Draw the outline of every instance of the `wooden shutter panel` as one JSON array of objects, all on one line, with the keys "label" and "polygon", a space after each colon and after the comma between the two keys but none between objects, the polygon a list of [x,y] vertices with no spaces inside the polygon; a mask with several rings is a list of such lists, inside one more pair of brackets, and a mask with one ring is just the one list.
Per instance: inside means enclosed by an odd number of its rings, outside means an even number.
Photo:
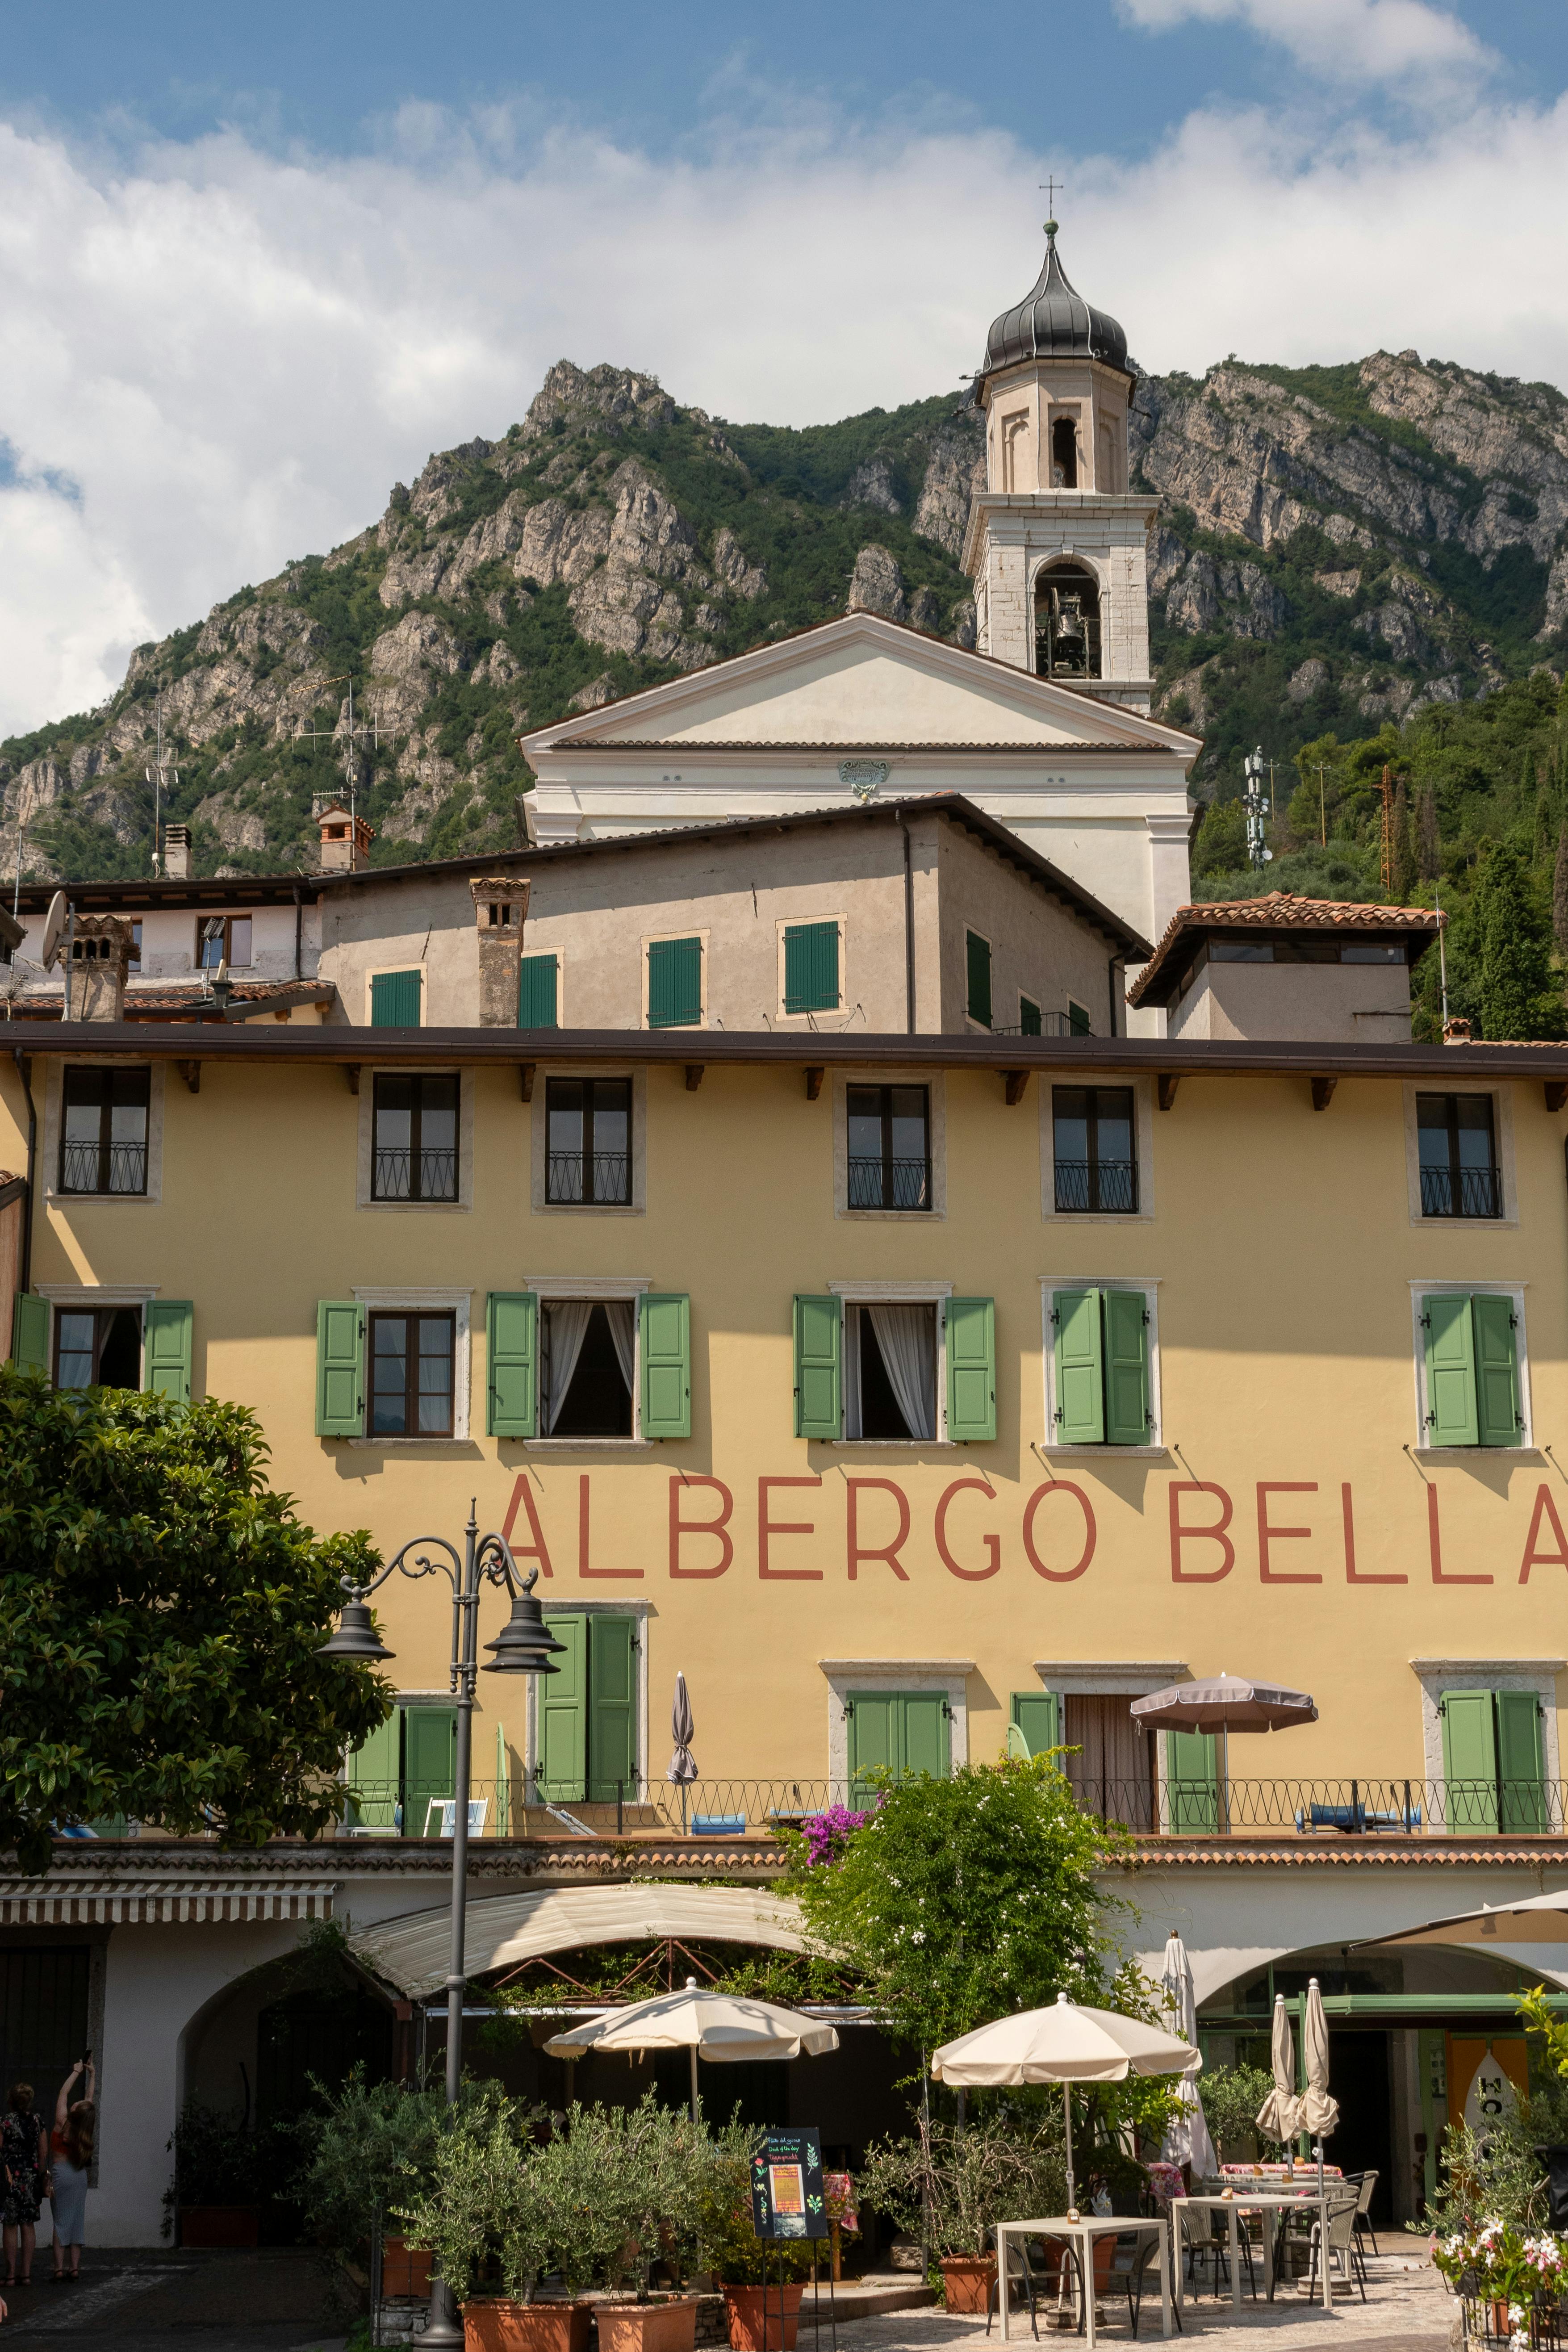
[{"label": "wooden shutter panel", "polygon": [[1030,1756],[1038,1756],[1061,1744],[1058,1694],[1053,1692],[1012,1693],[1010,1703],[1010,1722],[1018,1727]]},{"label": "wooden shutter panel", "polygon": [[1104,1295],[1105,1437],[1110,1444],[1142,1445],[1149,1443],[1151,1432],[1147,1306],[1142,1292],[1109,1288]]},{"label": "wooden shutter panel", "polygon": [[1062,1444],[1103,1443],[1106,1435],[1102,1360],[1101,1295],[1097,1288],[1056,1292],[1054,1301],[1056,1323],[1055,1360],[1057,1401],[1054,1437]]},{"label": "wooden shutter panel", "polygon": [[996,1436],[994,1317],[994,1300],[987,1298],[951,1298],[946,1307],[947,1436],[952,1443],[989,1442]]},{"label": "wooden shutter panel", "polygon": [[318,1345],[316,1434],[323,1436],[350,1437],[363,1435],[364,1410],[363,1380],[365,1318],[358,1301],[320,1301],[318,1305]]},{"label": "wooden shutter panel", "polygon": [[532,1438],[537,1434],[538,1354],[538,1298],[534,1293],[504,1294],[489,1293],[487,1303],[487,1434],[497,1437]]},{"label": "wooden shutter panel", "polygon": [[794,1302],[795,1376],[795,1435],[828,1444],[839,1442],[842,1426],[842,1307],[837,1297],[797,1296]]},{"label": "wooden shutter panel", "polygon": [[648,947],[648,1024],[650,1028],[698,1025],[701,1018],[701,942],[698,938],[653,941]]},{"label": "wooden shutter panel", "polygon": [[852,1803],[864,1805],[875,1793],[868,1776],[882,1769],[897,1777],[902,1766],[894,1693],[850,1693],[847,1697],[849,1770]]},{"label": "wooden shutter panel", "polygon": [[537,1779],[545,1801],[581,1801],[585,1795],[587,1765],[588,1632],[585,1614],[549,1612],[545,1616],[546,1628],[563,1647],[554,1659],[556,1674],[540,1680],[538,1705],[539,1751]]},{"label": "wooden shutter panel", "polygon": [[1426,1444],[1433,1445],[1476,1445],[1479,1440],[1471,1304],[1468,1294],[1428,1294],[1424,1300],[1427,1407]]},{"label": "wooden shutter panel", "polygon": [[47,1378],[49,1373],[50,1306],[47,1299],[35,1294],[18,1293],[14,1297],[11,1362],[18,1370],[37,1372]]},{"label": "wooden shutter panel", "polygon": [[637,1758],[636,1729],[636,1621],[629,1616],[595,1615],[589,1625],[588,1797],[595,1801],[614,1802],[619,1784],[628,1797],[637,1794]]},{"label": "wooden shutter panel", "polygon": [[391,1832],[402,1825],[398,1817],[402,1801],[401,1746],[404,1711],[400,1707],[351,1755],[348,1767],[348,1815],[352,1826]]},{"label": "wooden shutter panel", "polygon": [[984,939],[969,931],[966,936],[967,1010],[971,1018],[989,1028],[992,1022],[992,964],[990,945]]},{"label": "wooden shutter panel", "polygon": [[1041,1035],[1041,1008],[1037,1003],[1025,997],[1020,997],[1020,1031],[1023,1035]]},{"label": "wooden shutter panel", "polygon": [[1500,1790],[1500,1826],[1504,1830],[1542,1835],[1549,1828],[1544,1783],[1544,1751],[1540,1699],[1533,1691],[1498,1691],[1495,1696]]},{"label": "wooden shutter panel", "polygon": [[690,1382],[689,1297],[683,1294],[647,1294],[640,1300],[641,1386],[640,1433],[644,1439],[689,1439],[691,1433]]},{"label": "wooden shutter panel", "polygon": [[1455,1690],[1443,1693],[1440,1702],[1447,1801],[1447,1826],[1451,1833],[1498,1829],[1498,1772],[1493,1693],[1489,1690]]},{"label": "wooden shutter panel", "polygon": [[1516,1307],[1510,1297],[1479,1293],[1471,1300],[1474,1347],[1477,1441],[1480,1445],[1516,1446],[1521,1440],[1521,1424],[1516,1339]]},{"label": "wooden shutter panel", "polygon": [[443,1706],[415,1706],[405,1709],[405,1833],[416,1837],[440,1836],[442,1828],[441,1806],[454,1799],[456,1770],[456,1709]]},{"label": "wooden shutter panel", "polygon": [[950,1777],[951,1746],[949,1732],[950,1703],[942,1693],[896,1693],[894,1701],[901,1718],[900,1745],[901,1748],[900,1769],[903,1774],[925,1773],[937,1778]]},{"label": "wooden shutter panel", "polygon": [[537,953],[521,958],[518,1026],[524,1029],[554,1028],[558,1026],[558,961],[555,953]]},{"label": "wooden shutter panel", "polygon": [[149,1300],[143,1311],[143,1388],[182,1404],[191,1401],[194,1306],[190,1300]]},{"label": "wooden shutter panel", "polygon": [[784,1009],[786,1013],[837,1009],[840,1002],[838,959],[838,927],[836,921],[786,927],[784,934]]},{"label": "wooden shutter panel", "polygon": [[422,973],[418,970],[374,974],[371,983],[371,1026],[375,1027],[416,1027],[421,1025]]},{"label": "wooden shutter panel", "polygon": [[1167,1795],[1170,1827],[1176,1832],[1216,1832],[1219,1826],[1219,1799],[1215,1734],[1174,1729],[1167,1733]]}]

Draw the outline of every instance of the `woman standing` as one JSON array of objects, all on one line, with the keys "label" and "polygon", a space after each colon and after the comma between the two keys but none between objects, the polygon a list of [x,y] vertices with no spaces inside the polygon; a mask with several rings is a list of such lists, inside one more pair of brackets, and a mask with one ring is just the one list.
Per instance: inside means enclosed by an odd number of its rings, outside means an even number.
[{"label": "woman standing", "polygon": [[[92,2157],[95,2125],[95,2073],[89,2056],[79,2061],[58,2094],[50,2141],[50,2193],[54,2229],[53,2283],[79,2278],[81,2254],[85,2238],[85,2200]],[[85,2073],[85,2096],[72,2101],[71,2089]],[[69,2272],[63,2266],[66,2248],[69,2247]]]},{"label": "woman standing", "polygon": [[38,2215],[47,2161],[47,2143],[41,2118],[33,2108],[34,2087],[19,2082],[11,2088],[7,2112],[0,2121],[0,2170],[4,2171],[3,2239],[8,2285],[29,2285]]}]

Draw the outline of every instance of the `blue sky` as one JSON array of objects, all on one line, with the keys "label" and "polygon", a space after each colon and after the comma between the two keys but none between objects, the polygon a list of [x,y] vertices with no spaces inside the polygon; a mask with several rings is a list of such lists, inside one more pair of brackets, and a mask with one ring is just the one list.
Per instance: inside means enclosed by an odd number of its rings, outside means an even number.
[{"label": "blue sky", "polygon": [[274,0],[264,9],[178,0],[0,4],[0,735],[102,700],[137,644],[195,618],[237,586],[360,530],[437,447],[507,430],[557,357],[651,370],[681,400],[730,418],[808,424],[944,391],[974,364],[988,320],[1028,288],[1040,258],[1041,180],[1054,171],[1068,273],[1124,322],[1143,367],[1198,373],[1227,354],[1294,364],[1353,360],[1384,347],[1568,385],[1568,0],[1060,0],[993,15],[921,0],[796,0],[789,8],[510,5]]}]

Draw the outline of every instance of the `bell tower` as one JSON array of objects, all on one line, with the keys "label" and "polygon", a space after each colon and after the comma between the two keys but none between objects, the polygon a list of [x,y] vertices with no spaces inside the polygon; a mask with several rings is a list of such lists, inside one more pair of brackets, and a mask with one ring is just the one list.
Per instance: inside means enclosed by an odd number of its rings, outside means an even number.
[{"label": "bell tower", "polygon": [[1128,414],[1136,381],[1121,324],[1083,300],[1065,276],[1057,249],[1058,223],[1047,220],[1045,265],[1030,295],[993,321],[973,392],[986,424],[986,489],[973,501],[963,561],[975,585],[977,649],[1061,684],[1147,712],[1151,705],[1146,541],[1158,501],[1129,491]]}]

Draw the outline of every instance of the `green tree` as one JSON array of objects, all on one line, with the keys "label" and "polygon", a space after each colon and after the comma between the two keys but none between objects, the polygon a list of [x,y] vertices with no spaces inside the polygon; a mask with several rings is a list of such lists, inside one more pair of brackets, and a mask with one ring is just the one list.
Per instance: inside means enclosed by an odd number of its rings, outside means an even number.
[{"label": "green tree", "polygon": [[1552,891],[1552,930],[1560,954],[1568,959],[1568,825],[1564,825],[1559,834],[1553,870]]},{"label": "green tree", "polygon": [[1474,918],[1479,952],[1478,989],[1484,1035],[1489,1040],[1555,1038],[1563,1034],[1563,993],[1551,971],[1551,926],[1532,890],[1524,860],[1510,842],[1500,842],[1480,866],[1474,893]]},{"label": "green tree", "polygon": [[1233,871],[1245,866],[1247,856],[1246,815],[1241,802],[1234,799],[1212,803],[1203,820],[1193,852],[1192,866],[1195,877]]},{"label": "green tree", "polygon": [[47,1866],[52,1829],[120,1812],[178,1833],[214,1828],[237,1845],[321,1830],[335,1810],[340,1758],[391,1713],[391,1693],[375,1675],[315,1654],[336,1617],[342,1577],[366,1578],[377,1562],[365,1533],[319,1538],[266,1484],[266,1443],[252,1413],[221,1401],[180,1407],[153,1394],[114,1391],[59,1391],[6,1365],[0,1379],[0,1843],[16,1850],[29,1871]]}]

